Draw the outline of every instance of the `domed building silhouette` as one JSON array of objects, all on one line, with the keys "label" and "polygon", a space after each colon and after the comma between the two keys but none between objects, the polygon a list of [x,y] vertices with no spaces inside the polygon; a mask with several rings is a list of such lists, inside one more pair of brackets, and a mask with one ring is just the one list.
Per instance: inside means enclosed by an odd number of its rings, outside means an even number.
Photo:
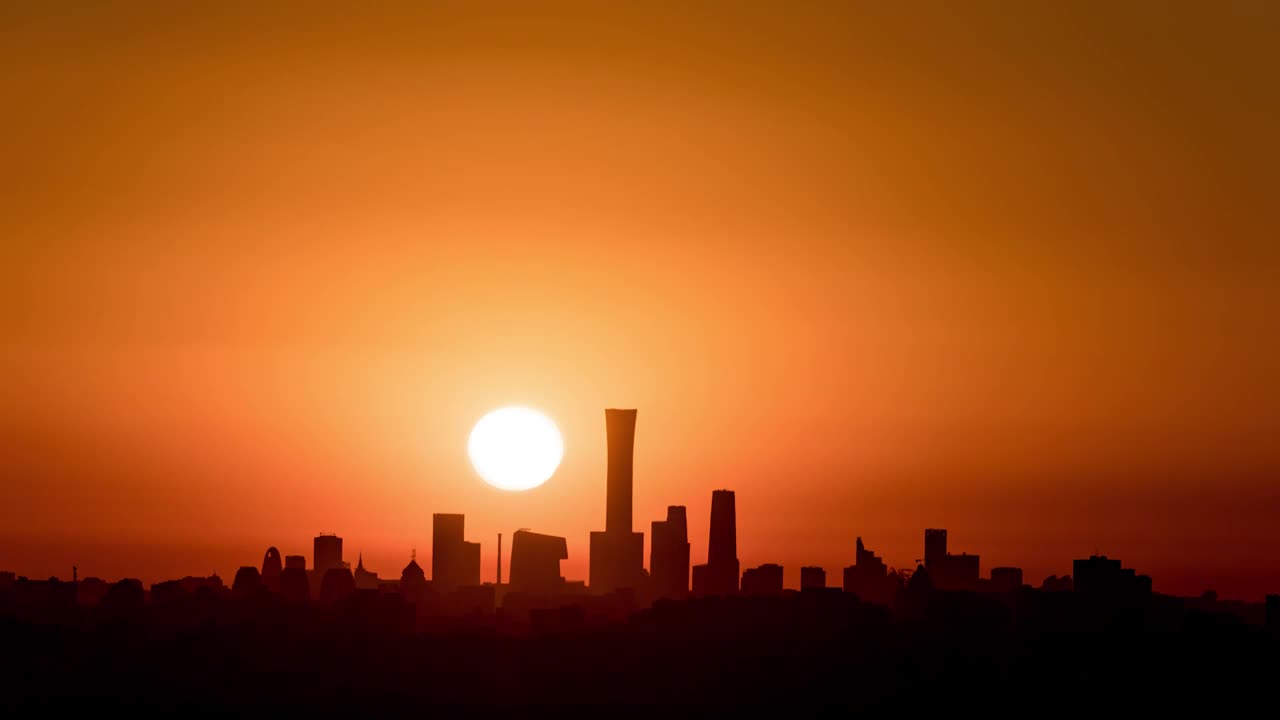
[{"label": "domed building silhouette", "polygon": [[233,582],[232,590],[235,595],[239,597],[247,597],[255,594],[263,588],[261,577],[257,568],[250,566],[243,566],[238,569]]},{"label": "domed building silhouette", "polygon": [[416,603],[421,603],[427,591],[428,584],[423,570],[416,561],[416,549],[411,555],[411,560],[402,571],[400,581],[400,593],[405,600]]}]

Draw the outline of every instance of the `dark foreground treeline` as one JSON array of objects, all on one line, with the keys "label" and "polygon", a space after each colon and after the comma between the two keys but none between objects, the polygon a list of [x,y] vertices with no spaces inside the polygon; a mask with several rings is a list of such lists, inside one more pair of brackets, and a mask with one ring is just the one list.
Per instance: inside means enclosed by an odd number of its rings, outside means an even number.
[{"label": "dark foreground treeline", "polygon": [[932,591],[902,595],[892,610],[837,591],[664,602],[621,621],[597,621],[579,607],[534,614],[531,623],[515,623],[500,612],[426,623],[396,594],[359,593],[336,605],[288,604],[269,594],[249,597],[196,593],[161,603],[110,602],[43,616],[0,606],[0,675],[5,707],[43,707],[57,716],[70,707],[177,713],[229,708],[252,714],[313,712],[361,717],[385,711],[421,715],[437,710],[487,712],[565,705],[712,705],[885,707],[944,706],[966,716],[1047,711],[1069,703],[1106,708],[1179,704],[1193,697],[1218,703],[1262,699],[1269,715],[1280,683],[1280,639],[1263,625],[1246,624],[1233,615],[1187,610],[1174,599],[1157,596],[1136,606],[1086,602],[1074,593],[1026,590],[1004,596]]}]

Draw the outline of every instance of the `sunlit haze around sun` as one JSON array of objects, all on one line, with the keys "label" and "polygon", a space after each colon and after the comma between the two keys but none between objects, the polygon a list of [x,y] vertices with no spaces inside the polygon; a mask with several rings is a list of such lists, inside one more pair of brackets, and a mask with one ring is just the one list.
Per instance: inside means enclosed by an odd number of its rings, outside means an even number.
[{"label": "sunlit haze around sun", "polygon": [[506,491],[525,491],[540,486],[554,474],[563,456],[563,443],[559,429],[551,419],[536,410],[519,407],[506,407],[492,411],[479,420],[472,430],[468,444],[468,454],[477,473],[490,485]]}]

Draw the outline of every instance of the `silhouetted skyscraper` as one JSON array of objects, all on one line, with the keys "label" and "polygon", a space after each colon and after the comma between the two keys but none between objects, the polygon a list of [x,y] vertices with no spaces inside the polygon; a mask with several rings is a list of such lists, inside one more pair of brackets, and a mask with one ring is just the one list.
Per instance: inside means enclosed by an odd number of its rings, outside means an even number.
[{"label": "silhouetted skyscraper", "polygon": [[713,491],[708,558],[709,564],[736,564],[738,560],[736,549],[736,503],[734,491],[722,490]]},{"label": "silhouetted skyscraper", "polygon": [[448,592],[464,586],[478,586],[480,582],[480,543],[465,542],[464,535],[465,516],[461,514],[446,514],[438,513],[433,515],[432,584],[438,591]]},{"label": "silhouetted skyscraper", "polygon": [[606,533],[631,533],[632,526],[634,434],[637,416],[637,410],[606,409],[606,430],[608,450],[607,462]]},{"label": "silhouetted skyscraper", "polygon": [[639,588],[643,582],[643,533],[632,531],[633,462],[635,426],[637,410],[605,409],[608,452],[607,470],[606,527],[603,532],[592,532],[590,537],[589,582],[592,591],[605,592],[621,588]]},{"label": "silhouetted skyscraper", "polygon": [[290,555],[284,557],[284,569],[297,569],[305,571],[306,567],[305,556],[301,555]]},{"label": "silhouetted skyscraper", "polygon": [[726,595],[735,593],[738,589],[740,566],[736,551],[736,505],[734,491],[721,489],[713,491],[708,552],[708,563],[693,567],[693,592],[697,595]]},{"label": "silhouetted skyscraper", "polygon": [[936,569],[936,565],[947,555],[947,529],[925,529],[924,541],[925,545],[924,562],[924,567],[932,572]]},{"label": "silhouetted skyscraper", "polygon": [[654,597],[681,598],[689,593],[690,545],[688,539],[686,507],[682,506],[668,506],[667,519],[663,521],[653,521],[651,539],[650,578]]},{"label": "silhouetted skyscraper", "polygon": [[826,575],[825,568],[810,566],[801,567],[801,575],[800,586],[801,590],[821,589],[826,587]]},{"label": "silhouetted skyscraper", "polygon": [[519,530],[513,535],[508,584],[511,591],[544,594],[553,594],[562,590],[565,584],[560,572],[560,561],[567,558],[567,543],[565,538],[535,533],[527,530]]},{"label": "silhouetted skyscraper", "polygon": [[266,554],[262,559],[262,580],[267,583],[274,583],[276,578],[280,578],[280,570],[284,570],[284,566],[280,564],[280,551],[275,549],[275,547],[270,547],[266,549]]},{"label": "silhouetted skyscraper", "polygon": [[315,537],[313,543],[313,571],[322,578],[328,570],[343,567],[343,539],[334,534],[322,534]]},{"label": "silhouetted skyscraper", "polygon": [[843,575],[843,590],[864,600],[888,606],[893,603],[899,587],[899,580],[896,574],[890,574],[886,565],[875,553],[866,549],[861,538],[857,536],[855,550],[855,565],[844,568]]}]

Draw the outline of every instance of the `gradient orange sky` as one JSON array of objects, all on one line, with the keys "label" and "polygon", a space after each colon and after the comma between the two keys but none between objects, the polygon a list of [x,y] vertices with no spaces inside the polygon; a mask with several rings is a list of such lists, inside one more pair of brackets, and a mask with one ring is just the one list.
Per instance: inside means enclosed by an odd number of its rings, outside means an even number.
[{"label": "gradient orange sky", "polygon": [[[414,547],[428,557],[432,512],[466,512],[468,538],[483,542],[483,579],[492,580],[496,533],[524,527],[569,538],[568,578],[586,579],[588,531],[604,528],[604,407],[638,407],[634,523],[646,533],[668,504],[688,505],[693,562],[705,561],[711,489],[736,489],[742,565],[781,562],[793,587],[803,564],[824,565],[832,583],[852,560],[855,535],[900,568],[921,557],[924,526],[949,527],[952,550],[982,554],[982,567],[1021,565],[1032,583],[1097,550],[1153,575],[1156,590],[1253,598],[1280,590],[1280,83],[1280,12],[1273,2],[1226,2],[1179,10],[1166,3],[918,3],[910,10],[821,3],[451,4],[413,10],[307,4],[307,12],[141,4],[13,3],[0,8],[0,474],[0,568],[30,575],[166,578],[258,564],[267,545],[310,557],[312,535],[333,530],[380,575],[397,577]],[[492,489],[473,475],[464,450],[470,426],[490,408],[525,403],[551,414],[566,436],[565,464],[543,488],[516,495]]]}]

